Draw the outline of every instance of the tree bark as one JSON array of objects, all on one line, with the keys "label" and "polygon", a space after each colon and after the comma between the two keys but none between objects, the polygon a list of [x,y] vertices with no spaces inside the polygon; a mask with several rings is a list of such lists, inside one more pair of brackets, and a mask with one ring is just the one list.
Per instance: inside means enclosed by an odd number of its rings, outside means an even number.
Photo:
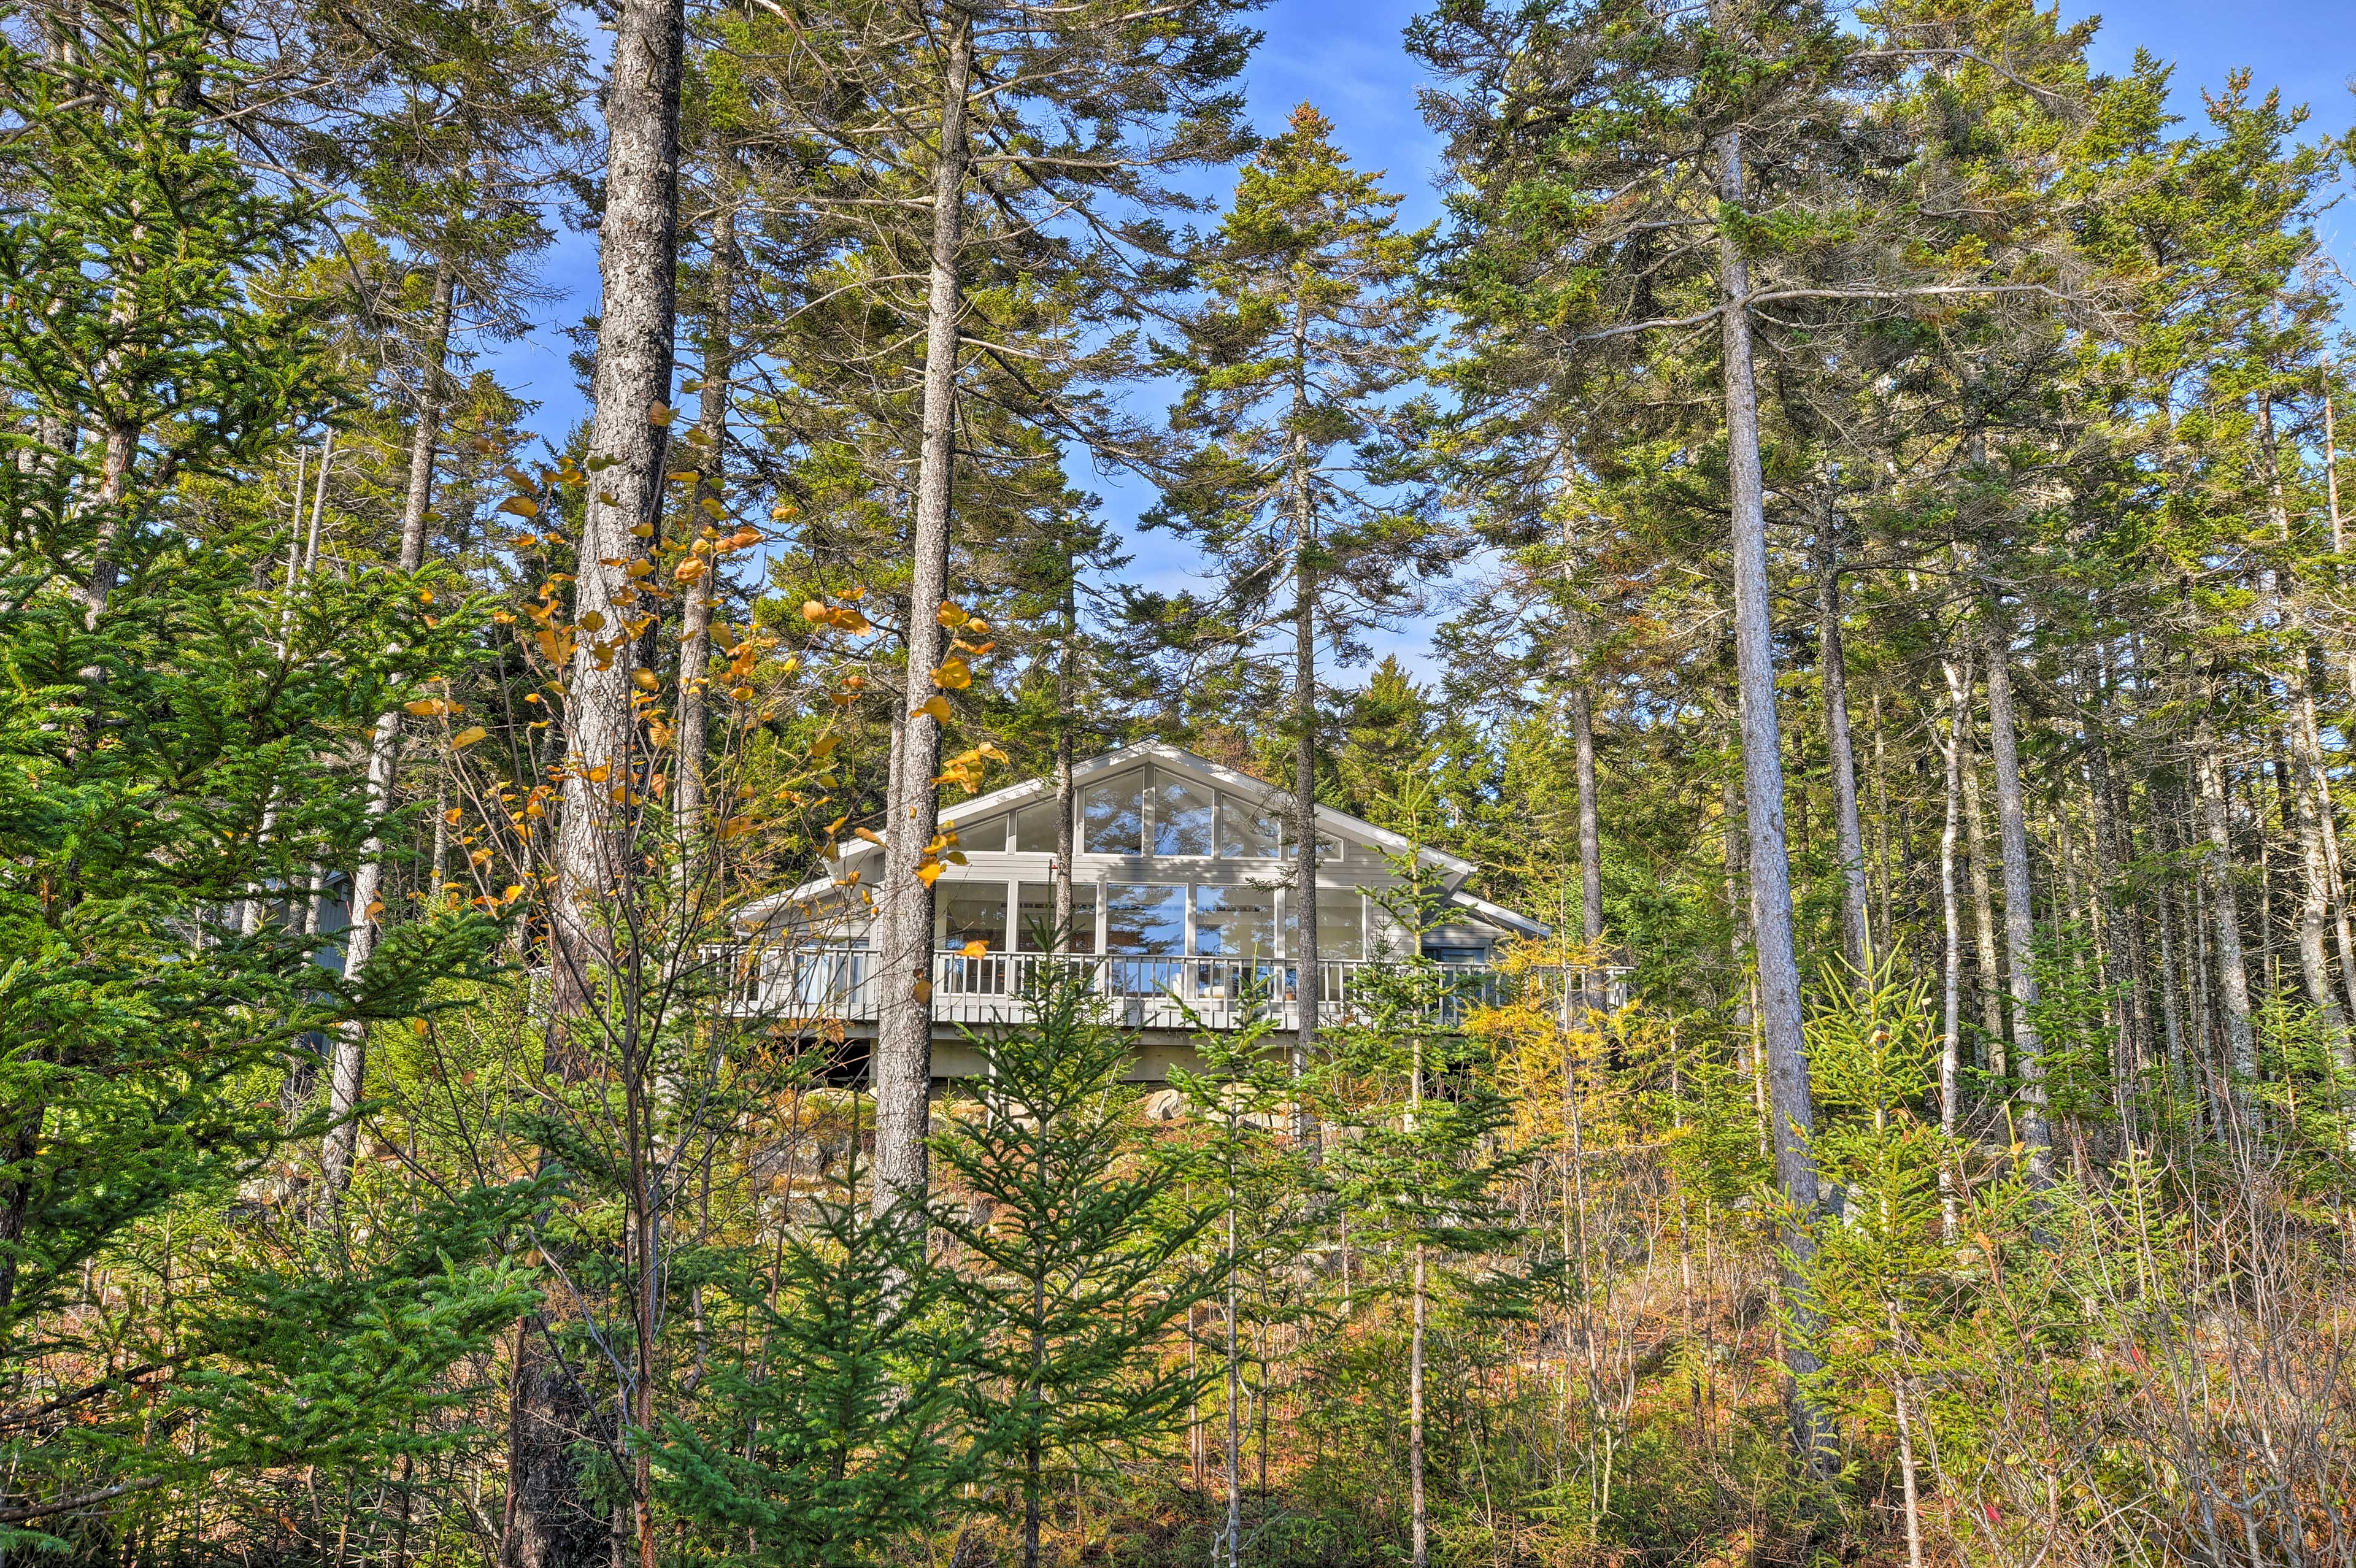
[{"label": "tree bark", "polygon": [[[1319,1028],[1322,976],[1317,923],[1317,834],[1315,818],[1316,707],[1316,517],[1303,425],[1309,410],[1306,304],[1296,300],[1293,341],[1293,435],[1290,445],[1288,483],[1292,514],[1295,582],[1294,640],[1296,872],[1292,888],[1294,941],[1288,953],[1296,975],[1297,1029],[1290,1066],[1296,1084],[1306,1076]],[[1312,1132],[1305,1099],[1297,1092],[1292,1117],[1294,1137],[1305,1145]]]},{"label": "tree bark", "polygon": [[1974,923],[1975,988],[1981,1013],[1981,1026],[1987,1040],[1990,1070],[1998,1077],[2009,1073],[2009,1056],[2003,999],[2004,979],[1999,962],[1990,884],[1982,790],[1970,724],[1966,722],[1959,737],[1967,869]]},{"label": "tree bark", "polygon": [[[1971,677],[1968,666],[1950,657],[1943,661],[1950,696],[1949,730],[1944,753],[1944,814],[1941,840],[1940,875],[1944,943],[1942,979],[1942,1045],[1939,1067],[1939,1112],[1942,1133],[1951,1138],[1955,1135],[1959,1108],[1960,1077],[1960,989],[1963,942],[1957,870],[1957,851],[1962,813],[1961,777],[1965,739],[1968,727]],[[1942,1172],[1943,1189],[1948,1184],[1947,1173]],[[1947,1206],[1952,1220],[1952,1197]]]},{"label": "tree bark", "polygon": [[[571,1078],[578,1070],[579,1036],[599,1006],[600,970],[625,976],[620,1011],[635,1013],[637,956],[616,941],[637,911],[637,829],[649,780],[632,700],[641,634],[642,528],[659,524],[676,327],[679,132],[683,20],[681,0],[621,0],[606,98],[607,182],[599,230],[602,298],[589,444],[592,469],[573,590],[576,643],[565,683],[566,752],[549,934],[553,1011],[542,1064],[551,1076]],[[578,1386],[539,1349],[519,1350],[510,1457],[511,1523],[502,1552],[505,1568],[557,1568],[592,1562],[599,1553],[571,1529],[582,1486],[571,1451],[581,1426],[565,1389]],[[653,1568],[648,1456],[640,1451],[628,1479],[641,1563]],[[634,1058],[645,1050],[639,1020],[624,1016],[615,1031]],[[622,1075],[635,1083],[641,1062],[625,1061]]]},{"label": "tree bark", "polygon": [[[704,570],[686,583],[682,596],[674,750],[674,829],[679,844],[682,907],[691,910],[697,902],[707,861],[704,838],[709,741],[709,676],[711,624],[718,593],[718,558],[715,550],[703,555]],[[698,395],[697,501],[722,504],[725,498],[727,424],[734,367],[733,305],[736,274],[735,208],[732,193],[723,192],[712,220],[704,343]],[[716,539],[718,528],[705,524],[697,530],[705,542]]]},{"label": "tree bark", "polygon": [[1584,941],[1591,946],[1601,942],[1603,931],[1602,889],[1601,869],[1600,824],[1591,699],[1583,686],[1569,696],[1575,741],[1581,897],[1581,929]]},{"label": "tree bark", "polygon": [[903,1202],[922,1203],[928,1183],[928,1097],[931,1074],[931,983],[934,901],[931,885],[918,875],[926,849],[938,831],[938,768],[943,727],[928,712],[915,711],[941,658],[943,629],[936,612],[947,599],[961,292],[962,198],[969,156],[966,123],[973,48],[971,13],[950,5],[932,203],[926,353],[923,373],[920,450],[912,542],[912,576],[907,619],[907,703],[887,831],[882,918],[887,945],[879,966],[879,1023],[874,1062],[877,1122],[873,1206],[879,1217]]},{"label": "tree bark", "polygon": [[2206,840],[2202,880],[2212,916],[2214,957],[2228,1051],[2232,1098],[2249,1132],[2262,1131],[2251,1087],[2256,1081],[2257,1064],[2252,1001],[2241,929],[2239,897],[2233,883],[2233,857],[2222,759],[2219,753],[2219,738],[2208,706],[2203,706],[2196,734],[2197,774]]},{"label": "tree bark", "polygon": [[2033,965],[2034,923],[2025,801],[2018,758],[2016,720],[2008,669],[2009,629],[1993,595],[1986,603],[1982,651],[1986,663],[1991,750],[1997,784],[1999,851],[2005,898],[2006,954],[2013,1004],[2013,1043],[2022,1114],[2019,1124],[2032,1181],[2041,1184],[2051,1181],[2051,1141],[2047,1121],[2043,1066],[2033,1018],[2040,996]]},{"label": "tree bark", "polygon": [[[455,279],[449,262],[437,260],[433,279],[429,323],[412,442],[396,569],[406,577],[423,568],[438,433],[445,400],[444,376],[455,307]],[[348,1184],[358,1129],[352,1115],[364,1096],[368,1025],[351,1020],[337,1029],[329,1077],[331,1125],[322,1149],[323,1215],[337,1201]],[[344,965],[348,981],[363,976],[376,945],[384,875],[384,849],[380,827],[371,826],[354,876]],[[401,713],[396,708],[379,716],[372,733],[366,775],[366,803],[371,825],[380,824],[388,811],[399,760]]]},{"label": "tree bark", "polygon": [[1073,705],[1076,696],[1076,559],[1067,553],[1061,609],[1061,645],[1057,651],[1055,694],[1057,707],[1054,778],[1056,844],[1053,891],[1055,952],[1070,953],[1076,944],[1073,872],[1076,847],[1075,810]]},{"label": "tree bark", "polygon": [[[1794,1329],[1784,1343],[1790,1418],[1794,1445],[1812,1468],[1821,1469],[1828,1456],[1831,1424],[1806,1387],[1821,1362],[1810,1348],[1821,1316],[1804,1274],[1815,1249],[1807,1223],[1820,1209],[1818,1179],[1812,1154],[1813,1102],[1804,1050],[1784,815],[1784,789],[1772,649],[1771,606],[1747,261],[1732,235],[1720,230],[1719,261],[1723,379],[1728,427],[1736,655],[1742,744],[1753,934],[1756,942],[1759,1001],[1778,1184],[1796,1220],[1783,1226],[1783,1288]],[[1717,135],[1715,150],[1721,202],[1739,208],[1745,198],[1740,132],[1730,128]]]},{"label": "tree bark", "polygon": [[1828,488],[1816,541],[1816,582],[1818,597],[1820,671],[1834,795],[1837,846],[1842,864],[1844,954],[1850,966],[1862,975],[1872,963],[1872,948],[1868,910],[1869,898],[1851,728],[1846,697],[1846,674],[1838,585],[1837,513]]}]

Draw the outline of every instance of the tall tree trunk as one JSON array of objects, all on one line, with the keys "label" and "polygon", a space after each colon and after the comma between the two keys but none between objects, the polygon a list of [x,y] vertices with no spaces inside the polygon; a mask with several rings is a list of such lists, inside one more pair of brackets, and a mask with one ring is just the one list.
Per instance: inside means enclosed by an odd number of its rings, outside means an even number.
[{"label": "tall tree trunk", "polygon": [[2233,880],[2234,869],[2224,766],[2219,752],[2219,739],[2209,705],[2202,706],[2196,737],[2197,775],[2206,841],[2202,879],[2212,917],[2212,943],[2229,1061],[2233,1101],[2251,1133],[2262,1130],[2251,1087],[2256,1081],[2257,1066],[2253,1009],[2241,925],[2239,898]]},{"label": "tall tree trunk", "polygon": [[948,10],[940,118],[934,176],[919,462],[912,539],[912,576],[907,615],[907,699],[887,828],[882,923],[887,944],[880,964],[878,1030],[873,1070],[877,1115],[873,1207],[879,1217],[902,1202],[921,1203],[928,1185],[928,1101],[931,1072],[931,985],[934,902],[931,883],[919,875],[925,852],[938,831],[938,769],[943,728],[931,713],[916,710],[943,653],[943,629],[937,613],[947,598],[961,291],[962,199],[969,155],[966,118],[973,49],[971,12],[954,5]]},{"label": "tall tree trunk", "polygon": [[[697,910],[703,892],[710,711],[709,677],[711,624],[719,592],[717,549],[701,556],[705,569],[685,583],[682,598],[673,759],[675,833],[678,840],[682,912]],[[697,501],[724,502],[727,427],[734,368],[734,293],[736,283],[735,206],[732,193],[723,191],[712,220],[704,336],[698,397]],[[697,529],[706,542],[715,538],[718,529],[705,525]]]},{"label": "tall tree trunk", "polygon": [[2139,908],[2120,894],[2126,884],[2126,858],[2122,839],[2127,829],[2116,807],[2116,794],[2098,706],[2103,695],[2098,688],[2091,692],[2083,731],[2087,753],[2096,863],[2096,897],[2104,930],[2116,945],[2115,961],[2126,981],[2122,1025],[2114,1062],[2114,1091],[2122,1126],[2133,1135],[2135,1086],[2147,1063],[2149,1042],[2149,997]]},{"label": "tall tree trunk", "polygon": [[[1292,349],[1292,434],[1289,448],[1288,496],[1292,514],[1295,582],[1294,642],[1296,872],[1292,888],[1292,944],[1287,955],[1296,973],[1297,1022],[1290,1071],[1296,1084],[1306,1076],[1320,1023],[1322,977],[1318,928],[1317,834],[1315,818],[1316,705],[1317,522],[1305,430],[1308,409],[1308,319],[1305,301],[1295,299]],[[1305,1096],[1296,1092],[1292,1119],[1294,1136],[1305,1145],[1312,1133]]]},{"label": "tall tree trunk", "polygon": [[2051,1173],[2043,1065],[2033,1018],[2040,997],[2033,965],[2034,925],[2025,800],[2018,757],[2016,720],[2008,667],[2010,631],[1994,595],[1985,602],[1982,650],[1986,664],[1991,751],[1997,784],[1999,851],[2005,898],[2006,954],[2013,1004],[2014,1067],[2020,1087],[2019,1134],[2027,1148],[2030,1179],[2040,1184],[2050,1181]]},{"label": "tall tree trunk", "polygon": [[[1747,261],[1731,233],[1721,232],[1719,245],[1723,381],[1728,426],[1736,656],[1743,754],[1752,921],[1756,943],[1760,1009],[1778,1185],[1795,1219],[1783,1227],[1783,1287],[1793,1328],[1784,1343],[1790,1418],[1794,1445],[1812,1468],[1821,1468],[1828,1455],[1831,1426],[1807,1385],[1821,1363],[1810,1348],[1821,1315],[1804,1275],[1815,1249],[1806,1222],[1820,1208],[1818,1178],[1811,1149],[1813,1102],[1804,1047],[1784,817],[1784,789],[1775,688],[1769,581]],[[1716,155],[1720,200],[1738,209],[1745,199],[1740,132],[1730,128],[1717,137]]]},{"label": "tall tree trunk", "polygon": [[[437,261],[433,278],[429,324],[409,461],[396,570],[412,576],[423,568],[438,434],[445,399],[444,378],[455,306],[454,271],[446,261]],[[379,716],[372,732],[366,774],[366,804],[372,826],[354,876],[344,965],[348,981],[364,976],[377,942],[384,873],[384,848],[379,826],[388,810],[399,759],[401,712],[393,709]],[[323,1214],[330,1211],[348,1184],[358,1129],[353,1115],[364,1094],[368,1025],[356,1019],[341,1026],[335,1040],[329,1085],[331,1125],[322,1149]]]},{"label": "tall tree trunk", "polygon": [[1056,719],[1055,764],[1055,857],[1053,889],[1055,951],[1067,954],[1075,947],[1073,873],[1076,852],[1074,705],[1077,693],[1077,641],[1076,592],[1076,558],[1067,552],[1066,557],[1055,678]]},{"label": "tall tree trunk", "polygon": [[1570,694],[1569,700],[1574,731],[1578,803],[1582,937],[1590,946],[1601,941],[1603,931],[1602,890],[1601,869],[1600,823],[1591,699],[1583,688]]},{"label": "tall tree trunk", "polygon": [[1998,1077],[2008,1074],[2010,1064],[2003,997],[2004,977],[2000,967],[1988,869],[1989,858],[1984,827],[1985,816],[1977,759],[1968,721],[1960,735],[1966,868],[1972,903],[1976,993],[1981,1014],[1980,1023],[1987,1041],[1989,1069]]},{"label": "tall tree trunk", "polygon": [[[573,613],[580,630],[566,681],[564,789],[556,843],[556,883],[549,916],[553,1018],[546,1039],[544,1069],[566,1080],[578,1073],[578,1031],[595,1029],[600,969],[624,977],[619,1011],[636,1011],[637,955],[616,951],[615,912],[634,907],[637,826],[648,780],[633,709],[640,594],[631,570],[646,557],[638,528],[659,521],[676,325],[679,125],[683,17],[681,0],[621,0],[606,98],[607,180],[600,224],[601,317],[589,443],[594,469],[579,545]],[[506,1568],[552,1568],[594,1561],[597,1551],[574,1528],[582,1485],[572,1451],[580,1425],[578,1382],[552,1361],[537,1321],[528,1322],[519,1349],[510,1459],[510,1526],[502,1553]],[[653,1568],[648,1456],[641,1450],[627,1478],[643,1565]],[[643,1030],[626,1018],[614,1033],[636,1054]],[[636,1077],[641,1063],[625,1061],[624,1077]]]},{"label": "tall tree trunk", "polygon": [[1862,974],[1871,963],[1872,949],[1868,911],[1869,894],[1857,785],[1853,741],[1846,695],[1846,674],[1838,585],[1837,511],[1828,485],[1817,533],[1815,569],[1818,598],[1820,672],[1833,786],[1837,847],[1842,864],[1844,955],[1851,967]]},{"label": "tall tree trunk", "polygon": [[[1942,1046],[1939,1067],[1939,1112],[1942,1132],[1952,1139],[1956,1130],[1960,1085],[1960,989],[1963,944],[1957,870],[1957,851],[1962,813],[1961,778],[1965,737],[1969,724],[1970,667],[1949,656],[1943,663],[1950,695],[1948,736],[1944,748],[1944,805],[1940,865],[1944,948],[1942,979]],[[1942,1171],[1943,1189],[1950,1179]],[[1952,1197],[1946,1206],[1952,1221]]]}]

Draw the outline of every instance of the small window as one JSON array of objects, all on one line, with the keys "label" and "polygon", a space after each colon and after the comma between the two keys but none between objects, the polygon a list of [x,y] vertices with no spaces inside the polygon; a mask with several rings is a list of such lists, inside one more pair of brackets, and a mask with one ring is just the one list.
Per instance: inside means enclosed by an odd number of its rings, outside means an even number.
[{"label": "small window", "polygon": [[[1053,883],[1023,882],[1019,887],[1019,918],[1016,934],[1017,951],[1034,952],[1052,950],[1035,939],[1043,930],[1052,936],[1055,898]],[[1072,890],[1073,953],[1091,954],[1095,952],[1097,885],[1075,881]]]},{"label": "small window", "polygon": [[1014,850],[1023,853],[1055,854],[1057,848],[1057,824],[1055,802],[1051,798],[1023,808],[1014,816]]},{"label": "small window", "polygon": [[1109,955],[1133,956],[1178,956],[1183,954],[1188,889],[1183,885],[1114,885],[1107,887],[1107,950]]},{"label": "small window", "polygon": [[991,951],[1006,951],[1008,932],[1008,907],[1005,885],[979,883],[971,884],[945,884],[948,891],[943,901],[943,948],[955,951],[979,940]]},{"label": "small window", "polygon": [[1087,785],[1082,802],[1083,832],[1082,844],[1087,853],[1137,856],[1143,853],[1144,793],[1145,774],[1141,771]]},{"label": "small window", "polygon": [[1273,859],[1281,854],[1282,821],[1280,812],[1263,803],[1223,794],[1219,797],[1217,853],[1221,858]]},{"label": "small window", "polygon": [[1153,853],[1162,856],[1209,856],[1213,849],[1214,793],[1177,777],[1157,772],[1154,775],[1157,792]]}]

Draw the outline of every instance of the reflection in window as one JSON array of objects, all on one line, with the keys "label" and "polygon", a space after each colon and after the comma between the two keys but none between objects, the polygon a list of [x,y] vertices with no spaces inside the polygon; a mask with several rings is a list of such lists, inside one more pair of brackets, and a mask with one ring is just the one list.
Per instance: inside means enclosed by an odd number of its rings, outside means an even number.
[{"label": "reflection in window", "polygon": [[1133,956],[1172,956],[1183,955],[1187,888],[1183,885],[1113,885],[1107,888],[1106,935],[1108,955]]},{"label": "reflection in window", "polygon": [[[1052,944],[1044,946],[1035,937],[1043,929],[1052,934],[1055,899],[1053,883],[1023,882],[1019,887],[1019,920],[1016,933],[1017,951],[1029,952],[1052,951]],[[1073,937],[1070,951],[1088,955],[1095,952],[1097,885],[1075,882],[1073,889]]]},{"label": "reflection in window", "polygon": [[1281,843],[1281,816],[1278,811],[1263,804],[1222,794],[1218,816],[1218,855],[1224,858],[1275,858],[1280,854]]},{"label": "reflection in window", "polygon": [[1275,955],[1275,930],[1274,891],[1248,887],[1220,887],[1205,885],[1195,888],[1195,949],[1196,955],[1257,960],[1271,958]]},{"label": "reflection in window", "polygon": [[1083,831],[1082,845],[1087,853],[1137,855],[1143,853],[1142,835],[1144,814],[1144,772],[1139,771],[1087,785],[1082,801]]},{"label": "reflection in window", "polygon": [[1363,957],[1363,900],[1357,892],[1319,889],[1317,901],[1316,923],[1320,962],[1355,960]]},{"label": "reflection in window", "polygon": [[952,828],[958,835],[958,848],[967,850],[1000,852],[1005,849],[1009,820],[1003,816],[992,816],[971,824],[959,822]]},{"label": "reflection in window", "polygon": [[1211,791],[1158,771],[1154,775],[1157,791],[1154,854],[1164,856],[1209,856],[1212,852],[1213,822],[1215,796]]},{"label": "reflection in window", "polygon": [[992,951],[1005,951],[1008,933],[1008,906],[1004,883],[989,884],[945,884],[949,891],[943,901],[943,947],[954,951],[978,940]]},{"label": "reflection in window", "polygon": [[1015,851],[1023,853],[1055,854],[1057,847],[1057,824],[1055,802],[1052,798],[1025,807],[1014,814]]}]

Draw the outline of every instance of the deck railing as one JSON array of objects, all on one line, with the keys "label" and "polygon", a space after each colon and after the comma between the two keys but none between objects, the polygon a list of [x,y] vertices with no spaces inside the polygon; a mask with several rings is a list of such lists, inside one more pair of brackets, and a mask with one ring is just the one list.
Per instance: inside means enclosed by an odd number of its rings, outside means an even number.
[{"label": "deck railing", "polygon": [[[1000,952],[976,956],[940,951],[932,957],[932,1012],[937,1023],[983,1025],[1021,1021],[1046,968],[1058,965],[1078,970],[1106,999],[1108,1021],[1127,1028],[1237,1028],[1258,1008],[1274,1017],[1281,1028],[1297,1025],[1300,976],[1298,964],[1197,956],[1094,956]],[[875,954],[866,948],[777,946],[707,948],[708,971],[721,977],[728,1008],[743,1016],[815,1023],[871,1024],[877,1019],[880,975]],[[1315,973],[1321,1020],[1338,1024],[1357,1017],[1371,1004],[1382,965],[1371,960],[1321,961]],[[1483,964],[1434,964],[1437,987],[1427,1003],[1447,1021],[1499,998],[1505,976]]]}]

